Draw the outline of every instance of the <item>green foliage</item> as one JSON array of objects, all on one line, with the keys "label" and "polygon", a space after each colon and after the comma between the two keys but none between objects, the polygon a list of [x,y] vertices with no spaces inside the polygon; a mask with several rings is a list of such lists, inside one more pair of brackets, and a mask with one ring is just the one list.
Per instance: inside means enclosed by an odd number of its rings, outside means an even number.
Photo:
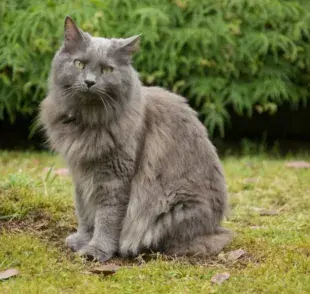
[{"label": "green foliage", "polygon": [[223,137],[225,126],[229,121],[229,108],[241,115],[252,115],[253,111],[275,113],[279,105],[287,101],[294,107],[306,104],[309,99],[310,57],[310,1],[294,0],[169,0],[110,0],[72,1],[50,0],[1,0],[0,8],[0,120],[6,112],[12,122],[17,113],[34,114],[40,101],[45,95],[47,78],[52,57],[62,41],[63,31],[63,22],[65,15],[70,14],[82,29],[96,36],[121,37],[142,33],[141,52],[135,56],[135,65],[141,74],[141,78],[146,85],[159,85],[170,89],[187,97],[200,114],[210,132],[218,131]]}]

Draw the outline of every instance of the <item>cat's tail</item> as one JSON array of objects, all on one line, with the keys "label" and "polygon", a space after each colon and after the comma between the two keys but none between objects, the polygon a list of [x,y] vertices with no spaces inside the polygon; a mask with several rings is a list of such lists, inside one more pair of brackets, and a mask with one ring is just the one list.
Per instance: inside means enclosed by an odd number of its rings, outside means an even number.
[{"label": "cat's tail", "polygon": [[168,255],[185,256],[183,255],[194,256],[210,256],[219,254],[225,246],[231,242],[234,234],[230,231],[221,227],[219,227],[214,234],[210,235],[202,236],[197,236],[192,240],[188,242],[184,243],[177,242],[173,242],[165,248],[165,253]]}]

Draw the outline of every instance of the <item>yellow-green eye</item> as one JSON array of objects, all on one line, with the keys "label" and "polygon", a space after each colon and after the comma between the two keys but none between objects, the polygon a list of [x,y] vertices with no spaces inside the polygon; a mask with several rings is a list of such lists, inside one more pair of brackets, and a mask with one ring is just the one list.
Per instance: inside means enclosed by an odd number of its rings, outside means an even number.
[{"label": "yellow-green eye", "polygon": [[80,69],[84,69],[85,65],[82,61],[78,60],[75,60],[74,63],[75,66]]},{"label": "yellow-green eye", "polygon": [[102,73],[105,74],[109,74],[113,72],[113,68],[108,66],[107,67],[103,67],[101,70]]}]

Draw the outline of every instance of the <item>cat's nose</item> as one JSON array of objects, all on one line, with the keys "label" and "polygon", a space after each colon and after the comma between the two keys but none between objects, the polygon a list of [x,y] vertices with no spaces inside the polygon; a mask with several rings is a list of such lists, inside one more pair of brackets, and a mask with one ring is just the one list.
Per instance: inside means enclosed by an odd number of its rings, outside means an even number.
[{"label": "cat's nose", "polygon": [[93,80],[89,80],[87,79],[84,81],[88,88],[93,87],[91,86],[95,85],[95,81]]}]

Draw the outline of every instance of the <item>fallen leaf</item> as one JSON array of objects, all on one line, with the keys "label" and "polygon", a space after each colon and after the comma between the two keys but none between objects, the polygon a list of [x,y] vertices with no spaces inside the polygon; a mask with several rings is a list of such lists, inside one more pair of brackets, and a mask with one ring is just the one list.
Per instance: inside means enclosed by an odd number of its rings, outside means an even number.
[{"label": "fallen leaf", "polygon": [[13,269],[8,269],[2,272],[0,272],[0,280],[5,280],[15,276],[19,275],[19,271],[17,269],[11,268]]},{"label": "fallen leaf", "polygon": [[260,180],[257,178],[247,178],[243,180],[245,181],[243,182],[248,183],[256,183]]},{"label": "fallen leaf", "polygon": [[256,230],[261,229],[266,229],[269,227],[263,226],[250,226],[250,229]]},{"label": "fallen leaf", "polygon": [[275,210],[273,209],[269,210],[264,208],[256,207],[251,207],[252,210],[258,212],[260,216],[274,216],[279,214],[279,210]]},{"label": "fallen leaf", "polygon": [[115,272],[121,267],[114,265],[103,265],[89,270],[89,272],[97,274],[110,275],[117,273]]},{"label": "fallen leaf", "polygon": [[310,163],[305,161],[294,161],[290,162],[287,162],[285,166],[289,168],[294,168],[299,169],[306,168],[310,168]]},{"label": "fallen leaf", "polygon": [[242,249],[240,249],[233,251],[229,252],[228,256],[228,260],[230,261],[234,261],[245,255],[247,253],[246,251]]},{"label": "fallen leaf", "polygon": [[257,207],[251,207],[252,210],[258,212],[265,210],[267,210],[265,208]]},{"label": "fallen leaf", "polygon": [[274,216],[279,214],[280,213],[276,210],[262,210],[259,212],[260,216]]},{"label": "fallen leaf", "polygon": [[225,280],[229,279],[230,275],[228,272],[223,272],[225,273],[220,273],[215,275],[211,278],[211,282],[214,283],[221,285]]}]

